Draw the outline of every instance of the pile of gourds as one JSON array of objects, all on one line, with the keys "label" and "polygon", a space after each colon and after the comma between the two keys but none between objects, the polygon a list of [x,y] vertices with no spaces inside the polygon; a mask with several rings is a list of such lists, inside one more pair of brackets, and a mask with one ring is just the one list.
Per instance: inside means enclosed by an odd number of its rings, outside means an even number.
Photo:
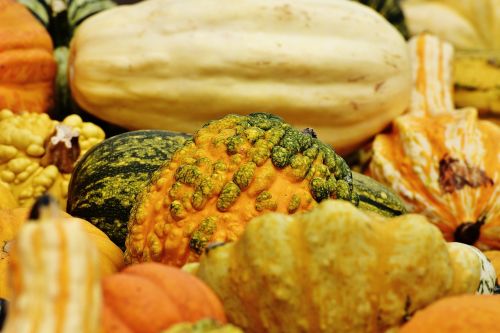
[{"label": "pile of gourds", "polygon": [[[500,273],[500,151],[495,144],[500,140],[500,127],[479,117],[476,107],[458,109],[453,90],[454,46],[428,33],[405,39],[407,31],[398,1],[379,2],[332,0],[221,0],[149,0],[130,6],[116,6],[109,1],[0,0],[0,331],[44,333],[315,332],[497,332],[500,298],[497,280]],[[346,160],[361,148],[370,155],[355,171]],[[115,126],[122,126],[121,134],[105,138]],[[405,12],[414,4],[407,0]]]}]

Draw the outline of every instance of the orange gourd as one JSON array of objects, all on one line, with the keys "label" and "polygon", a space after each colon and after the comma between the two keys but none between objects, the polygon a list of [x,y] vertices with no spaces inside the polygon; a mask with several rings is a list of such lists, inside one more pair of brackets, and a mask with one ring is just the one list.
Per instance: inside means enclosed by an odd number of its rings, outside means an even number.
[{"label": "orange gourd", "polygon": [[419,333],[423,332],[428,333],[499,333],[500,303],[500,296],[496,295],[463,295],[442,299],[432,304],[423,310],[419,311],[409,322],[400,329],[398,333]]},{"label": "orange gourd", "polygon": [[392,132],[378,135],[373,142],[373,156],[369,168],[369,174],[377,180],[390,186],[405,201],[410,212],[423,214],[442,231],[448,241],[457,241],[476,246],[483,250],[492,249],[500,249],[500,185],[500,150],[498,144],[500,140],[500,127],[490,122],[478,120],[477,110],[473,108],[455,110],[453,106],[452,93],[452,72],[450,63],[453,55],[452,46],[432,36],[423,35],[409,41],[414,65],[413,72],[414,84],[410,112],[394,120]]},{"label": "orange gourd", "polygon": [[15,112],[27,111],[40,113],[48,111],[53,105],[54,81],[56,73],[56,64],[53,54],[53,44],[49,34],[40,22],[21,4],[14,0],[0,0],[0,109],[7,108]]},{"label": "orange gourd", "polygon": [[104,300],[103,311],[103,331],[107,333],[157,333],[175,324],[183,322],[195,322],[204,318],[212,318],[222,323],[226,323],[226,318],[221,303],[212,291],[200,280],[186,272],[176,268],[157,263],[144,263],[129,266],[119,273],[104,278],[102,282],[102,288]]}]

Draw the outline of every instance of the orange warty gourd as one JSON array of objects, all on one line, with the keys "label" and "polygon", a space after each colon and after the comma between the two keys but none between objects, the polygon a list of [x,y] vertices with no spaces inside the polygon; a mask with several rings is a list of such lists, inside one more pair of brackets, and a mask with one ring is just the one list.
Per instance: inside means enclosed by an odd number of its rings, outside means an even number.
[{"label": "orange warty gourd", "polygon": [[378,135],[373,142],[373,156],[369,169],[369,174],[379,181],[390,186],[406,203],[409,211],[423,214],[442,231],[446,239],[473,245],[483,250],[492,249],[500,249],[500,167],[500,127],[488,121],[479,121],[476,108],[469,108],[454,110],[451,89],[452,75],[450,63],[453,55],[452,46],[432,36],[423,35],[410,40],[410,48],[414,62],[413,74],[414,84],[410,112],[394,120],[392,133]]},{"label": "orange warty gourd", "polygon": [[226,323],[226,318],[221,303],[215,295],[202,281],[188,273],[176,268],[157,263],[144,263],[129,266],[119,273],[103,278],[102,287],[104,300],[103,311],[103,332],[110,333],[157,333],[178,323],[185,322],[195,322],[201,319],[208,318],[214,319],[221,323]]},{"label": "orange warty gourd", "polygon": [[405,325],[397,333],[499,333],[500,303],[500,296],[496,295],[463,295],[441,299],[422,310],[416,313],[414,317]]},{"label": "orange warty gourd", "polygon": [[40,22],[21,4],[14,0],[0,0],[0,109],[7,108],[15,112],[27,111],[40,113],[48,111],[53,105],[53,98],[54,80],[56,73],[56,64],[53,54],[53,44],[49,34]]}]

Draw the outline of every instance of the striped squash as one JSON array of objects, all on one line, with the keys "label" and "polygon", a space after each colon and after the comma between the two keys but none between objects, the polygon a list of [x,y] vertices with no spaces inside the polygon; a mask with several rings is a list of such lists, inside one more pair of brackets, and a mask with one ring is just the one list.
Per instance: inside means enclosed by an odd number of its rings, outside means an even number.
[{"label": "striped squash", "polygon": [[82,225],[75,223],[64,223],[50,215],[51,207],[45,207],[46,202],[43,198],[37,202],[31,213],[30,222],[23,225],[12,247],[11,270],[12,298],[3,333],[20,333],[24,332],[37,333],[96,333],[100,330],[101,297],[98,250],[89,239]]},{"label": "striped squash", "polygon": [[107,234],[113,242],[119,246],[124,247],[125,238],[127,234],[127,224],[132,207],[135,202],[135,198],[145,187],[151,176],[186,140],[187,135],[182,135],[173,132],[158,130],[144,130],[123,133],[110,138],[95,146],[79,160],[73,171],[68,191],[67,211],[73,216],[82,218],[92,223]]},{"label": "striped squash", "polygon": [[455,110],[453,106],[451,63],[453,51],[451,46],[430,35],[422,35],[410,40],[410,48],[414,64],[413,71],[414,89],[409,113],[394,120],[392,133],[378,135],[373,144],[373,157],[369,167],[369,174],[379,181],[392,187],[405,201],[410,211],[426,215],[430,221],[440,228],[447,240],[453,240],[476,246],[483,250],[490,249],[500,249],[500,167],[500,152],[498,144],[500,140],[500,127],[488,121],[479,121],[476,108],[468,108]]}]

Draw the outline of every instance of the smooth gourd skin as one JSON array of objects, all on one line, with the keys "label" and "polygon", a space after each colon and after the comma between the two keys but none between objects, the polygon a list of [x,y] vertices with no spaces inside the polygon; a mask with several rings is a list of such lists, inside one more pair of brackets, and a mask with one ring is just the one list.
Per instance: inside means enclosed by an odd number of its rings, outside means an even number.
[{"label": "smooth gourd skin", "polygon": [[212,121],[203,127],[152,176],[151,184],[139,195],[133,208],[128,226],[129,230],[126,241],[126,262],[156,261],[181,266],[187,262],[196,261],[208,243],[220,241],[232,241],[237,239],[251,218],[269,211],[277,211],[291,214],[314,207],[320,201],[329,198],[336,198],[357,202],[353,189],[351,172],[344,160],[330,147],[324,144],[310,134],[301,132],[274,115],[257,113],[248,116],[232,115]]},{"label": "smooth gourd skin", "polygon": [[498,319],[500,316],[500,295],[461,295],[442,299],[432,304],[425,309],[419,312],[406,324],[398,331],[401,333],[418,333],[422,332],[431,333],[498,333]]},{"label": "smooth gourd skin", "polygon": [[17,112],[30,112],[43,113],[48,111],[53,105],[53,83],[56,73],[56,63],[52,55],[53,45],[49,34],[40,22],[22,5],[14,0],[0,0],[0,109],[7,108]]},{"label": "smooth gourd skin", "polygon": [[444,240],[440,232],[422,216],[409,214],[393,218],[386,218],[376,214],[359,210],[349,202],[338,200],[325,200],[311,211],[294,215],[271,213],[254,218],[246,227],[245,231],[239,240],[210,250],[202,257],[196,274],[212,288],[223,302],[229,321],[240,327],[246,332],[382,332],[386,329],[400,325],[406,317],[446,294],[453,282],[452,263]]},{"label": "smooth gourd skin", "polygon": [[157,333],[178,323],[187,322],[193,323],[206,318],[211,318],[221,323],[226,323],[226,319],[222,305],[216,295],[199,279],[177,268],[157,263],[144,263],[129,266],[120,272],[102,279],[102,290],[104,299],[102,325],[103,332],[110,333]]},{"label": "smooth gourd skin", "polygon": [[127,225],[132,207],[138,194],[146,187],[150,177],[186,140],[187,136],[167,131],[155,130],[145,130],[127,132],[110,138],[98,144],[88,151],[77,163],[72,173],[68,191],[67,212],[73,216],[82,218],[90,222],[106,233],[114,243],[123,248],[127,232]]},{"label": "smooth gourd skin", "polygon": [[352,150],[388,125],[394,117],[404,112],[409,103],[411,79],[408,54],[404,39],[394,27],[375,11],[354,1],[332,0],[311,1],[259,0],[192,0],[182,1],[152,0],[129,6],[119,6],[93,16],[80,25],[71,43],[70,66],[70,82],[73,98],[83,109],[100,118],[130,129],[158,128],[191,133],[211,119],[217,119],[229,113],[248,114],[255,112],[267,112],[277,114],[298,128],[312,127],[325,142],[331,144],[341,153]]}]

